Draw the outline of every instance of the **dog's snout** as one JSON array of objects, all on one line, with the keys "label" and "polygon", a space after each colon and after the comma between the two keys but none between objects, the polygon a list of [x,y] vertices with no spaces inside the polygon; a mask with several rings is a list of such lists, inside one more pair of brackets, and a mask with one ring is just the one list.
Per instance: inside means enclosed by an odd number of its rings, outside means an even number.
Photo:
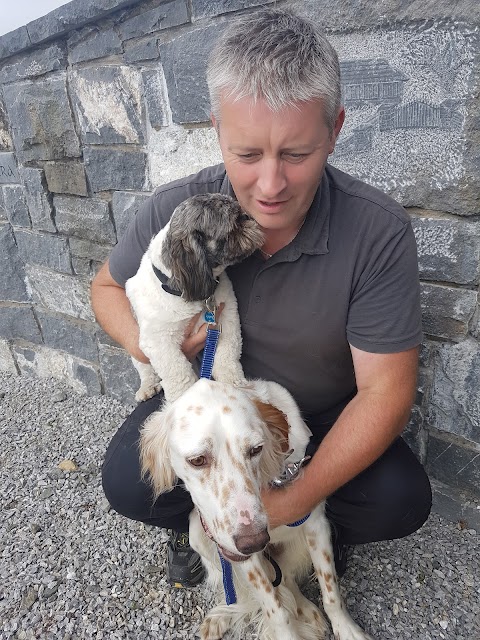
[{"label": "dog's snout", "polygon": [[261,532],[241,534],[233,537],[237,549],[241,554],[249,555],[262,550],[268,543],[270,539],[267,529],[262,530]]}]

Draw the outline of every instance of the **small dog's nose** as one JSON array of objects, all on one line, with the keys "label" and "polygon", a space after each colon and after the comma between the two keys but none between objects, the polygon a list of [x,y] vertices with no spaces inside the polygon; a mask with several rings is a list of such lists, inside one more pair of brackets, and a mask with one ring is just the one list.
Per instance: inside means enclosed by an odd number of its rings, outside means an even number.
[{"label": "small dog's nose", "polygon": [[239,535],[233,537],[237,550],[244,555],[250,555],[262,550],[268,543],[270,539],[267,529],[265,529],[255,534]]}]

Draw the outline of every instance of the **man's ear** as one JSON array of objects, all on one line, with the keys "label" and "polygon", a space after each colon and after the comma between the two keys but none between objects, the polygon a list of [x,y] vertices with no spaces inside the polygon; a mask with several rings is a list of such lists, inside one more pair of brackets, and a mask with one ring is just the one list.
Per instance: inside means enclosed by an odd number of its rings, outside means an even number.
[{"label": "man's ear", "polygon": [[219,123],[213,113],[211,113],[210,116],[212,124],[217,133],[217,137],[219,134]]},{"label": "man's ear", "polygon": [[345,117],[345,110],[343,106],[341,106],[336,119],[331,137],[330,143],[329,154],[333,153],[335,147],[336,141],[344,123]]}]

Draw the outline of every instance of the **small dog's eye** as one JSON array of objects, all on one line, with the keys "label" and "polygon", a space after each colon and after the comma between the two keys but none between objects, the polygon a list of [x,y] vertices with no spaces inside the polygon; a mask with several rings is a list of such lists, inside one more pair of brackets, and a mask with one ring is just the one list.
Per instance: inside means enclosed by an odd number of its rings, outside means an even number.
[{"label": "small dog's eye", "polygon": [[187,460],[189,464],[195,467],[200,467],[205,466],[207,461],[205,456],[198,456]]},{"label": "small dog's eye", "polygon": [[261,444],[251,448],[249,452],[250,457],[252,457],[252,458],[259,455],[263,449],[263,445]]}]

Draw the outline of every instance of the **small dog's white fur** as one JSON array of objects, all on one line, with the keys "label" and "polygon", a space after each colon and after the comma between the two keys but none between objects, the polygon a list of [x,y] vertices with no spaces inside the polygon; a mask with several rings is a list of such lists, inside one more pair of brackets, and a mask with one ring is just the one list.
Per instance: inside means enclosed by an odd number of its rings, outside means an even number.
[{"label": "small dog's white fur", "polygon": [[[221,318],[222,336],[219,342],[213,372],[214,379],[236,384],[245,381],[240,363],[241,347],[241,333],[236,300],[231,283],[224,271],[226,267],[240,261],[255,251],[263,243],[263,234],[255,221],[246,215],[237,202],[228,196],[217,194],[201,194],[190,198],[176,208],[168,224],[152,239],[136,274],[126,282],[125,289],[139,326],[139,347],[149,359],[150,365],[132,359],[142,381],[136,396],[137,401],[147,400],[163,388],[167,402],[173,402],[197,380],[191,364],[181,350],[185,329],[193,316],[205,309],[205,301],[214,293],[216,304],[225,303]],[[155,274],[152,264],[170,279],[167,286],[182,293],[179,297],[166,291]]]},{"label": "small dog's white fur", "polygon": [[[225,602],[218,551],[227,559],[231,559],[238,602],[232,605],[220,604],[208,612],[200,628],[201,640],[219,640],[229,628],[242,639],[247,624],[257,623],[262,640],[318,640],[324,637],[326,625],[320,610],[302,595],[297,584],[309,575],[312,563],[321,588],[324,609],[331,623],[336,640],[365,640],[369,638],[350,617],[340,596],[334,565],[329,525],[324,513],[324,503],[315,508],[305,523],[293,528],[283,526],[270,530],[259,492],[283,471],[287,450],[295,449],[288,461],[297,461],[302,458],[311,433],[306,426],[292,397],[284,388],[273,382],[253,381],[243,388],[203,379],[197,382],[175,403],[152,415],[145,423],[140,440],[142,471],[149,475],[156,496],[173,488],[178,477],[182,479],[196,507],[190,517],[190,539],[192,547],[200,554],[208,572],[208,579],[220,602]],[[263,553],[264,546],[281,568],[284,577],[278,587],[271,585],[274,574],[271,564]]]}]

